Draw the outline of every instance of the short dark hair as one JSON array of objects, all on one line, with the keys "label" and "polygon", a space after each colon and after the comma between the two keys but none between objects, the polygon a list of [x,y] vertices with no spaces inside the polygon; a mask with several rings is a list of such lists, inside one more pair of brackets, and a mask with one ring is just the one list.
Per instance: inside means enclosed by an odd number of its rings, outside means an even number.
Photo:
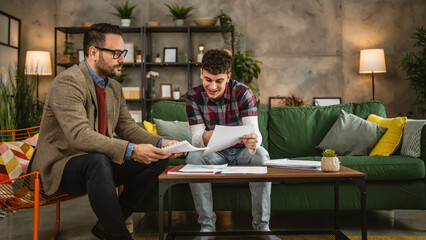
[{"label": "short dark hair", "polygon": [[233,63],[233,58],[227,51],[218,49],[211,49],[204,54],[202,61],[202,69],[214,75],[226,73],[227,74],[231,72]]},{"label": "short dark hair", "polygon": [[122,36],[122,32],[121,29],[118,25],[114,25],[106,23],[98,23],[91,26],[88,31],[85,32],[84,37],[83,43],[84,47],[84,56],[88,57],[89,53],[89,48],[92,46],[96,46],[103,47],[105,43],[105,34],[116,34]]}]

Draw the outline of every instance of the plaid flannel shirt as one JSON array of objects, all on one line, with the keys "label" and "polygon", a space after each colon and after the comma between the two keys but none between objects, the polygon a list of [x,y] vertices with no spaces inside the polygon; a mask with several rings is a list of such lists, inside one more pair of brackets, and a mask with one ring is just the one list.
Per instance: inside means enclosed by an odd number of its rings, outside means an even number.
[{"label": "plaid flannel shirt", "polygon": [[[252,116],[257,116],[256,100],[250,88],[239,82],[231,79],[226,85],[226,88],[223,97],[216,101],[210,98],[207,94],[202,85],[197,86],[188,92],[186,102],[186,109],[189,125],[205,124],[207,130],[214,130],[216,125],[231,126],[239,126],[243,125],[242,120],[243,117]],[[235,147],[241,147],[243,144],[239,144]]]}]

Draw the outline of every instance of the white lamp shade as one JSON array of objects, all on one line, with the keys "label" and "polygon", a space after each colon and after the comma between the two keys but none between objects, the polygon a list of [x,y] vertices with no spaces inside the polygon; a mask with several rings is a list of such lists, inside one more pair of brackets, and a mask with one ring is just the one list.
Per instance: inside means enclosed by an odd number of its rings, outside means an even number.
[{"label": "white lamp shade", "polygon": [[360,51],[360,60],[359,73],[382,73],[386,72],[386,66],[385,61],[384,50],[382,49],[366,49]]},{"label": "white lamp shade", "polygon": [[25,70],[25,74],[30,75],[52,75],[52,71],[50,53],[49,51],[27,51],[26,56]]}]

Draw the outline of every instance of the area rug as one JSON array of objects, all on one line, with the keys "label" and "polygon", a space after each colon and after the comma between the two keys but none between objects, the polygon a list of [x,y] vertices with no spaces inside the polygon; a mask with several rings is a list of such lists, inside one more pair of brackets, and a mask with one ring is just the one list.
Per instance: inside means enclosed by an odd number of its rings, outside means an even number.
[{"label": "area rug", "polygon": [[[426,236],[368,236],[368,240],[426,240]],[[279,237],[283,240],[320,240],[325,238],[318,237],[320,238],[312,237],[303,237],[288,236],[284,237]],[[138,237],[134,236],[133,238],[136,240],[158,240],[158,237]],[[242,238],[236,237],[222,237],[219,239],[236,240],[240,239]],[[361,236],[350,236],[349,238],[352,240],[361,240]],[[177,238],[180,239],[185,239],[183,238]],[[187,239],[192,239],[190,238],[184,238]],[[220,238],[215,238],[218,239]]]}]

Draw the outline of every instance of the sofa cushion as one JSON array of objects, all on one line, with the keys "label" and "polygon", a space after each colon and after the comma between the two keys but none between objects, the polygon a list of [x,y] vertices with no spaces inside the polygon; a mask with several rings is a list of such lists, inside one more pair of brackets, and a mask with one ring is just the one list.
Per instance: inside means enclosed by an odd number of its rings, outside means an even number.
[{"label": "sofa cushion", "polygon": [[414,157],[420,157],[421,153],[421,137],[422,129],[426,124],[426,120],[418,120],[408,119],[404,126],[402,144],[401,151],[401,155],[409,156]]},{"label": "sofa cushion", "polygon": [[320,143],[337,119],[341,109],[348,113],[352,113],[362,118],[367,117],[366,113],[373,113],[380,116],[385,116],[385,109],[382,103],[375,101],[360,103],[352,103],[328,106],[302,107],[282,107],[274,108],[269,111],[269,150],[271,158],[281,158],[309,156],[321,155],[321,151],[314,148]]},{"label": "sofa cushion", "polygon": [[376,143],[386,131],[387,129],[376,124],[365,120],[352,114],[347,113],[341,109],[341,113],[337,120],[321,142],[317,147],[322,151],[329,148],[335,150],[338,155],[349,156],[361,155],[367,156]]},{"label": "sofa cushion", "polygon": [[[405,181],[423,179],[425,178],[425,164],[423,160],[416,158],[398,155],[394,155],[392,156],[339,156],[339,159],[342,165],[358,171],[366,173],[366,179],[369,181],[390,181],[403,180]],[[301,159],[321,161],[321,157],[317,156],[313,156],[309,157],[305,157],[293,158],[296,159]]]},{"label": "sofa cushion", "polygon": [[192,141],[191,132],[190,130],[189,123],[184,121],[178,122],[180,121],[162,121],[164,120],[154,118],[154,121],[157,127],[158,134],[166,139],[181,141],[187,140],[190,144]]},{"label": "sofa cushion", "polygon": [[397,149],[400,143],[402,138],[403,130],[407,117],[400,117],[388,119],[383,118],[378,116],[374,114],[370,114],[366,120],[377,124],[388,129],[386,132],[373,148],[369,155],[372,156],[389,156],[393,154]]},{"label": "sofa cushion", "polygon": [[147,121],[144,121],[143,124],[144,129],[150,133],[157,135],[158,135],[158,133],[156,125]]},{"label": "sofa cushion", "polygon": [[155,119],[160,119],[166,121],[188,121],[188,119],[186,113],[186,109],[185,102],[162,101],[161,101],[155,103],[152,113],[152,119],[157,118]]},{"label": "sofa cushion", "polygon": [[265,110],[261,109],[258,108],[258,121],[259,131],[261,132],[262,138],[262,143],[264,148],[268,151],[269,151],[269,142],[268,140],[269,136],[268,131],[268,114]]}]

